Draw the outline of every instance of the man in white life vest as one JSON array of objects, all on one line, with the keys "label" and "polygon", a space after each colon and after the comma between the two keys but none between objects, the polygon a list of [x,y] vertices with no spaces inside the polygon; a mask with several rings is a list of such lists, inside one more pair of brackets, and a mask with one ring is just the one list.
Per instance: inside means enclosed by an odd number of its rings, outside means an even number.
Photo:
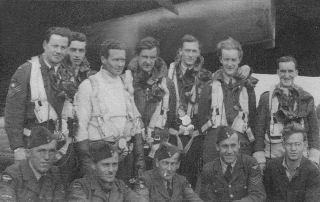
[{"label": "man in white life vest", "polygon": [[100,71],[87,79],[80,84],[78,92],[75,99],[76,112],[79,122],[79,129],[76,138],[79,147],[82,172],[87,173],[91,171],[92,158],[90,150],[91,144],[96,141],[105,141],[112,145],[117,146],[120,151],[120,161],[118,173],[118,177],[127,183],[141,171],[144,169],[143,150],[143,145],[141,131],[142,124],[139,113],[134,103],[132,82],[132,78],[130,71],[126,71],[125,75],[121,75],[125,66],[126,54],[125,46],[122,42],[115,40],[107,40],[102,43],[100,53],[102,65]]},{"label": "man in white life vest", "polygon": [[216,141],[218,131],[217,126],[230,126],[239,133],[240,148],[240,152],[251,156],[252,152],[251,145],[254,140],[253,129],[256,110],[256,99],[254,89],[255,84],[258,80],[250,76],[243,79],[238,77],[237,73],[243,54],[242,48],[240,43],[232,38],[229,38],[218,43],[217,48],[217,53],[221,63],[222,67],[214,73],[213,81],[206,86],[202,91],[199,103],[199,120],[201,128],[205,135],[204,140],[203,156],[204,164],[211,161],[218,157],[218,153],[213,145]]},{"label": "man in white life vest", "polygon": [[43,126],[50,130],[50,132],[54,132],[62,137],[61,134],[68,135],[68,131],[66,126],[66,122],[61,119],[61,114],[65,97],[58,85],[61,77],[60,72],[62,67],[61,63],[65,56],[70,40],[71,31],[67,28],[57,27],[52,27],[47,30],[43,44],[44,53],[39,56],[32,57],[29,61],[20,66],[12,77],[7,96],[5,110],[5,128],[10,144],[11,149],[14,150],[14,158],[16,161],[25,159],[25,149],[23,143],[23,136],[30,136],[30,129],[35,126]]},{"label": "man in white life vest", "polygon": [[262,94],[260,98],[257,110],[256,127],[256,139],[254,147],[255,152],[253,155],[257,160],[261,167],[265,168],[266,159],[272,159],[278,157],[282,157],[284,153],[282,133],[282,130],[286,125],[294,123],[302,125],[306,130],[308,146],[304,153],[312,161],[319,164],[320,153],[319,130],[318,123],[315,111],[314,98],[310,94],[294,83],[295,76],[298,76],[297,63],[294,57],[289,56],[285,56],[278,59],[277,63],[278,67],[277,73],[280,79],[280,83],[272,85],[269,91]]}]

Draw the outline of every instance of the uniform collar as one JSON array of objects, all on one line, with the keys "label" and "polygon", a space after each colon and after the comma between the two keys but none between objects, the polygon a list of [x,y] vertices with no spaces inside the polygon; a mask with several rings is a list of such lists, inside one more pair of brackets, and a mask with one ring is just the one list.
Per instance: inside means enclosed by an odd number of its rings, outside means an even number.
[{"label": "uniform collar", "polygon": [[42,56],[43,60],[46,66],[50,69],[53,67],[54,67],[56,73],[61,64],[60,63],[56,65],[53,66],[51,65],[50,64],[45,58],[43,54]]},{"label": "uniform collar", "polygon": [[[100,183],[98,177],[92,174],[90,174],[85,176],[87,179],[88,183],[90,183],[90,188],[93,194],[94,192],[96,196],[97,195],[102,198],[106,198],[107,195],[106,194],[107,192],[102,188],[101,181]],[[117,179],[115,179],[115,180],[112,184],[110,191],[108,193],[114,192],[118,190],[116,183]]]},{"label": "uniform collar", "polygon": [[287,164],[285,156],[284,158],[283,156],[282,165],[284,167],[286,174],[289,179],[290,182],[293,177],[294,176],[298,173],[298,169],[299,170],[301,166],[303,161],[304,161],[304,157],[302,157],[302,158],[297,166],[298,167],[293,168],[289,168]]},{"label": "uniform collar", "polygon": [[[227,169],[228,164],[226,164],[220,157],[221,168],[222,166],[222,172],[225,173]],[[237,160],[237,158],[232,164],[231,162],[232,172],[236,164]]]}]

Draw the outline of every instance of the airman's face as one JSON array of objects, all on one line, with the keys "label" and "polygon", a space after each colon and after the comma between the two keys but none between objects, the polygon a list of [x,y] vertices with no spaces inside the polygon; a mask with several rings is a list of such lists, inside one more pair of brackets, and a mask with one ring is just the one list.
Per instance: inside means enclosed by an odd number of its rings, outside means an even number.
[{"label": "airman's face", "polygon": [[76,41],[72,41],[69,46],[68,49],[68,53],[70,60],[73,65],[79,66],[83,61],[85,56],[86,50],[86,42]]},{"label": "airman's face", "polygon": [[95,169],[97,175],[102,181],[110,183],[114,181],[118,168],[119,157],[117,152],[115,152],[112,157],[105,159],[102,160],[98,162],[94,165],[94,169]]},{"label": "airman's face", "polygon": [[238,67],[240,62],[239,51],[235,49],[222,49],[222,52],[220,60],[221,64],[222,64],[224,73],[228,76],[233,77],[236,73],[238,69]]},{"label": "airman's face", "polygon": [[149,73],[150,72],[151,72],[155,65],[155,62],[157,58],[157,48],[155,47],[151,49],[145,49],[141,50],[140,54],[138,56],[138,63],[140,68],[144,71]]},{"label": "airman's face", "polygon": [[35,170],[40,173],[43,174],[45,173],[52,167],[55,160],[56,148],[56,141],[54,140],[50,142],[50,143],[29,149],[27,149],[27,158],[30,162]]},{"label": "airman's face", "polygon": [[115,49],[110,49],[108,58],[106,58],[103,56],[101,56],[101,61],[104,69],[108,71],[112,76],[117,76],[121,75],[125,66],[126,54],[125,50]]},{"label": "airman's face", "polygon": [[67,50],[69,39],[66,37],[54,34],[52,34],[48,42],[46,41],[43,42],[44,54],[44,58],[47,59],[45,60],[51,64],[49,65],[56,65],[60,63],[64,58],[67,53]]},{"label": "airman's face", "polygon": [[175,154],[170,157],[171,158],[163,159],[159,161],[156,158],[156,166],[159,172],[161,177],[165,180],[171,180],[172,178],[175,174],[177,169],[179,169],[180,163],[179,158],[180,154],[179,153],[175,153]]},{"label": "airman's face", "polygon": [[303,134],[301,133],[294,133],[288,137],[284,143],[285,153],[286,156],[289,160],[294,161],[301,159],[303,155],[304,146],[305,146],[303,139]]},{"label": "airman's face", "polygon": [[279,63],[279,67],[277,72],[280,79],[280,85],[283,87],[290,87],[294,84],[294,80],[297,75],[298,75],[298,71],[297,71],[294,63],[290,61],[291,62],[281,62]]},{"label": "airman's face", "polygon": [[181,56],[182,63],[187,66],[191,66],[194,65],[197,59],[200,55],[200,51],[199,44],[198,42],[184,42],[182,47],[179,51],[179,52]]},{"label": "airman's face", "polygon": [[225,163],[229,164],[233,163],[236,159],[240,149],[240,145],[238,137],[239,136],[235,133],[234,132],[229,138],[222,141],[217,145],[217,150],[219,151],[220,157]]}]

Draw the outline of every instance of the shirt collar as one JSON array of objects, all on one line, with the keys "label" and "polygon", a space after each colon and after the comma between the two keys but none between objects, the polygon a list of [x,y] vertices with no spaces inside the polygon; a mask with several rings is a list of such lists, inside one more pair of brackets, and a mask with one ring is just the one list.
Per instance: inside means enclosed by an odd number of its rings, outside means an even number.
[{"label": "shirt collar", "polygon": [[[282,162],[282,166],[287,170],[289,170],[289,168],[286,162],[286,158],[284,157]],[[297,167],[296,167],[290,170],[296,170],[300,167],[301,163],[301,161],[300,161]]]},{"label": "shirt collar", "polygon": [[[225,173],[225,172],[227,169],[228,164],[227,164],[220,158],[221,165],[223,173]],[[237,159],[232,163],[230,164],[232,168],[233,171],[233,167],[234,168],[237,161]]]},{"label": "shirt collar", "polygon": [[192,69],[192,67],[189,67],[185,66],[183,62],[182,61],[180,67],[183,74],[184,75],[186,71]]},{"label": "shirt collar", "polygon": [[[43,60],[46,66],[47,65],[49,68],[50,70],[52,68],[52,64],[51,66],[50,63],[46,60],[44,56],[43,55]],[[55,70],[56,73],[57,71],[60,66],[60,64],[56,64],[58,65],[53,66]]]}]

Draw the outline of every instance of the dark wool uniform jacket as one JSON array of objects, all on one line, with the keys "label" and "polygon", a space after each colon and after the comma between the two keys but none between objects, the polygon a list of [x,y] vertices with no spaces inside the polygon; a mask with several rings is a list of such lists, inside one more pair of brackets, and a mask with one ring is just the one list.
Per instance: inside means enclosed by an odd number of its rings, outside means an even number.
[{"label": "dark wool uniform jacket", "polygon": [[169,195],[166,187],[165,186],[163,178],[160,176],[159,172],[156,167],[155,169],[144,172],[142,179],[148,189],[149,193],[149,201],[152,202],[181,202],[185,201],[186,202],[200,202],[202,201],[194,191],[192,190],[191,186],[188,182],[185,177],[177,174],[174,175],[172,179],[172,186],[173,192],[171,198]]},{"label": "dark wool uniform jacket", "polygon": [[256,161],[253,157],[247,155],[239,154],[235,165],[233,168],[231,181],[228,183],[224,177],[221,164],[220,158],[219,158],[212,162],[208,163],[204,166],[203,171],[201,175],[197,189],[199,192],[200,198],[205,201],[218,202],[230,202],[235,200],[243,202],[263,202],[266,197],[265,190],[262,182],[262,178],[260,169]]},{"label": "dark wool uniform jacket", "polygon": [[285,167],[282,165],[283,161],[283,157],[279,157],[266,162],[267,164],[264,175],[264,184],[266,189],[267,197],[268,202],[320,202],[320,173],[316,166],[309,160],[304,157],[302,159],[300,165],[297,170],[291,181],[290,182],[286,174]]},{"label": "dark wool uniform jacket", "polygon": [[[37,124],[37,120],[35,116],[34,111],[35,104],[31,100],[30,78],[31,70],[31,62],[26,62],[18,68],[13,76],[12,76],[6,100],[5,113],[5,128],[10,144],[11,149],[13,150],[20,147],[24,147],[23,140],[23,129],[26,128],[30,129],[32,127]],[[40,67],[44,83],[44,86],[46,93],[48,101],[54,108],[58,116],[61,114],[64,101],[64,98],[57,96],[53,91],[51,87],[49,75],[48,68],[45,63],[42,56],[40,56]]]},{"label": "dark wool uniform jacket", "polygon": [[[297,102],[297,108],[295,112],[299,117],[303,118],[306,131],[307,131],[307,139],[309,148],[314,148],[320,150],[319,131],[318,123],[315,111],[314,100],[312,96],[301,88],[297,87],[296,89],[299,95]],[[270,119],[269,96],[269,92],[266,92],[260,96],[259,104],[257,109],[256,128],[256,139],[254,149],[256,151],[264,151],[265,147],[265,134],[268,129],[269,131],[270,123]]]},{"label": "dark wool uniform jacket", "polygon": [[65,194],[64,185],[62,181],[60,173],[57,167],[53,167],[43,176],[38,180],[36,178],[28,162],[25,160],[18,163],[12,165],[7,168],[4,172],[1,177],[0,184],[0,201],[29,202],[61,202],[65,201]]},{"label": "dark wool uniform jacket", "polygon": [[89,175],[85,175],[84,178],[77,179],[70,185],[70,189],[68,195],[68,202],[145,202],[144,198],[140,196],[130,189],[123,181],[116,179],[113,183],[111,188],[109,191],[105,191],[97,180],[96,176]]}]

